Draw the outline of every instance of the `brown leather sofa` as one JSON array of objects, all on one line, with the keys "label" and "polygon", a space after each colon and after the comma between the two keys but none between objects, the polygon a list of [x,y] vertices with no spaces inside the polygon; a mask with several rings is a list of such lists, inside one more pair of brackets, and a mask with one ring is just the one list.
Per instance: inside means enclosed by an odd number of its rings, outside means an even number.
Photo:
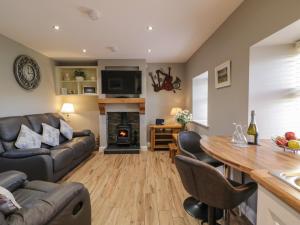
[{"label": "brown leather sofa", "polygon": [[25,173],[14,171],[8,171],[0,174],[0,186],[1,186],[9,190],[14,196],[16,200],[22,208],[11,214],[6,216],[0,212],[0,224],[3,225],[91,225],[91,207],[89,194],[86,188],[82,184],[76,183],[57,184],[41,181],[34,181],[28,182]]},{"label": "brown leather sofa", "polygon": [[41,148],[35,149],[16,149],[15,142],[17,139],[22,123],[34,131],[40,134],[42,133],[42,123],[45,123],[59,129],[60,125],[60,119],[64,119],[59,114],[53,113],[47,113],[45,114],[39,114],[23,116],[0,118],[0,172],[11,170],[16,170],[21,171],[27,174],[29,180],[34,180],[57,181],[79,164],[85,159],[90,156],[93,150],[95,150],[95,138],[93,133],[89,130],[85,130],[78,132],[74,132],[73,139],[69,141],[60,134],[60,146],[52,147],[42,144]]}]

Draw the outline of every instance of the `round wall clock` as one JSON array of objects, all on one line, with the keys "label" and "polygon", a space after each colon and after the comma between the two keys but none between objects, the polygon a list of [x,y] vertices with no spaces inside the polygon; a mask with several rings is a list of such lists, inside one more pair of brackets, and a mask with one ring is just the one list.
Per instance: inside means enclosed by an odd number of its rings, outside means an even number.
[{"label": "round wall clock", "polygon": [[32,90],[38,87],[38,86],[40,82],[40,71],[39,66],[35,60],[28,56],[24,55],[19,55],[16,59],[14,63],[14,74],[17,81],[21,87],[27,90]]}]

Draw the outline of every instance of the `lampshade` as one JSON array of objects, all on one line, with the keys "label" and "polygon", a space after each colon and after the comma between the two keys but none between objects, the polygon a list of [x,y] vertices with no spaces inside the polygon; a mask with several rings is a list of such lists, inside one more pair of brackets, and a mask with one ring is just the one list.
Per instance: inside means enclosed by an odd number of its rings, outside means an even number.
[{"label": "lampshade", "polygon": [[178,107],[173,107],[171,110],[170,115],[175,116],[177,113],[182,111],[182,108]]},{"label": "lampshade", "polygon": [[75,106],[71,103],[64,103],[61,109],[61,112],[64,113],[74,113],[75,112],[74,107]]}]

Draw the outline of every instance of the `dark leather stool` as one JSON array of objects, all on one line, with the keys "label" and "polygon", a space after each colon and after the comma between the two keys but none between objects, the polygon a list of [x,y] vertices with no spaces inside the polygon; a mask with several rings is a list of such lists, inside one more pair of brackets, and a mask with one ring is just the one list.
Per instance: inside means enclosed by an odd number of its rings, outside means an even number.
[{"label": "dark leather stool", "polygon": [[[215,167],[223,166],[223,164],[208,155],[201,149],[200,142],[201,137],[198,133],[191,131],[183,131],[179,133],[178,142],[178,146],[180,150],[180,154],[198,160],[202,161],[211,165]],[[202,221],[206,222],[208,218],[208,206],[205,204],[203,204],[198,200],[191,196],[184,200],[183,206],[186,212],[193,217]],[[217,218],[221,218],[223,214],[222,210],[217,210]]]},{"label": "dark leather stool", "polygon": [[208,205],[208,219],[209,225],[217,225],[216,220],[218,219],[216,215],[216,209],[222,209],[226,210],[233,209],[247,199],[256,191],[257,187],[256,183],[251,182],[247,184],[243,184],[241,185],[230,181],[225,178],[222,173],[212,166],[206,163],[193,159],[183,156],[175,156],[175,162],[176,166],[181,178],[183,185],[188,193],[196,199]]}]

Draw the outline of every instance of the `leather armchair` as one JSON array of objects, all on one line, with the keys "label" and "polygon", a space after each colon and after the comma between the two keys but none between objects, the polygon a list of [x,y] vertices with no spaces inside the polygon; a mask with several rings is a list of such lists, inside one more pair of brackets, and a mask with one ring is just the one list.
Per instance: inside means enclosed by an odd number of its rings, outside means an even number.
[{"label": "leather armchair", "polygon": [[9,171],[0,174],[0,185],[5,187],[12,192],[16,200],[21,206],[22,208],[14,213],[6,217],[0,213],[0,225],[63,225],[67,224],[78,225],[91,225],[91,208],[89,194],[86,188],[82,184],[76,183],[57,184],[40,181],[27,182],[25,173],[14,171]]}]

